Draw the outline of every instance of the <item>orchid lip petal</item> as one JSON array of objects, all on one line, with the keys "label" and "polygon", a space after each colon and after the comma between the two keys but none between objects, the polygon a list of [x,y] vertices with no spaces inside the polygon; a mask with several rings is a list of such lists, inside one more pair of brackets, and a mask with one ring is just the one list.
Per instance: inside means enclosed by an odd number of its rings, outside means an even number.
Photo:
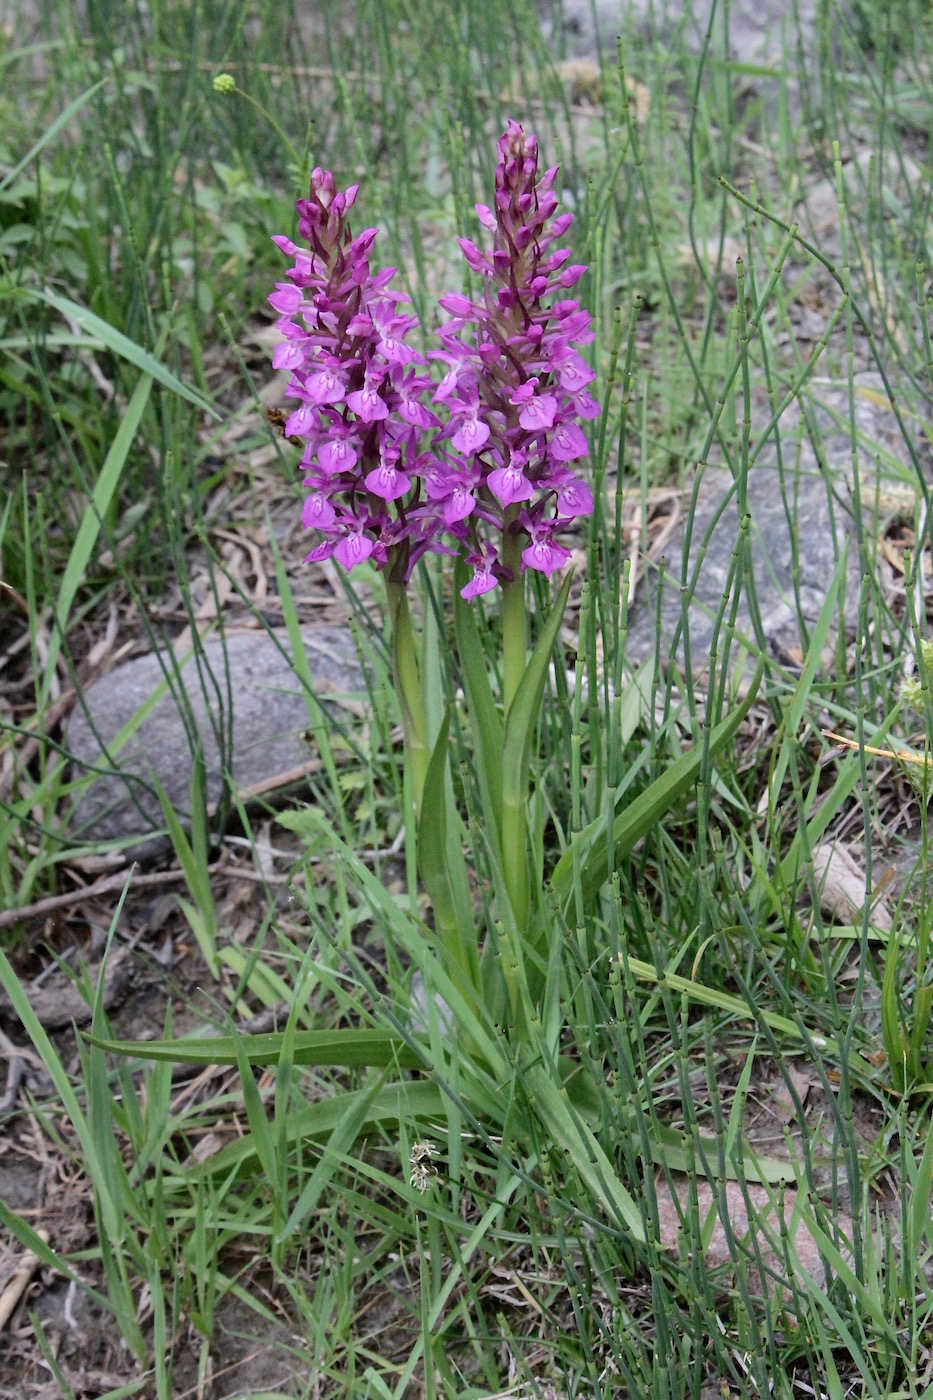
[{"label": "orchid lip petal", "polygon": [[451,442],[455,450],[466,455],[476,454],[484,447],[490,436],[490,428],[475,416],[471,416],[462,420],[457,431],[452,438]]},{"label": "orchid lip petal", "polygon": [[461,595],[465,600],[470,601],[474,598],[489,592],[497,587],[497,580],[488,567],[477,568],[471,580],[461,591]]},{"label": "orchid lip petal", "polygon": [[334,556],[343,567],[350,571],[357,564],[365,561],[373,553],[374,543],[361,531],[353,531],[339,542],[334,550]]}]

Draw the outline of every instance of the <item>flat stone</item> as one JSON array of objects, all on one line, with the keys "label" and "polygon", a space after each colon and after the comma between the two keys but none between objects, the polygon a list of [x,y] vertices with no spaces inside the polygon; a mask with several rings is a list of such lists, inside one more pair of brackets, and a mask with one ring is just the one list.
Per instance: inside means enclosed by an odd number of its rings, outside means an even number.
[{"label": "flat stone", "polygon": [[[600,52],[613,63],[617,36],[638,41],[662,42],[669,47],[681,43],[689,53],[698,54],[703,51],[716,0],[579,0],[561,0],[558,23],[552,26],[554,39],[559,32],[567,49],[579,57],[591,57]],[[796,42],[799,38],[807,48],[812,47],[816,10],[815,0],[747,0],[733,0],[729,8],[729,58],[736,63],[784,69],[790,53],[794,62]],[[713,30],[712,53],[721,52],[723,31],[722,6],[718,4]]]},{"label": "flat stone", "polygon": [[[166,838],[151,836],[166,827],[155,780],[183,820],[188,817],[195,745],[202,745],[206,775],[206,801],[210,808],[221,799],[226,771],[236,791],[244,792],[281,775],[284,779],[315,758],[307,698],[293,663],[288,636],[283,629],[246,631],[206,640],[199,655],[146,654],[112,670],[87,689],[67,728],[66,745],[72,757],[72,781],[96,769],[100,774],[78,796],[70,823],[73,838],[86,842],[131,841],[127,856],[148,859],[166,850]],[[365,681],[350,632],[340,627],[304,628],[302,636],[316,695],[334,711],[336,696],[365,693]]]},{"label": "flat stone", "polygon": [[[827,488],[819,473],[797,475],[789,484],[789,513],[783,500],[776,467],[760,466],[748,471],[747,505],[750,516],[750,564],[764,639],[774,652],[794,654],[803,642],[801,620],[810,629],[818,618],[836,567],[835,552],[851,529],[850,519],[837,502],[831,517]],[[695,673],[708,668],[718,612],[727,589],[740,527],[730,473],[710,469],[703,480],[704,492],[693,514],[689,556],[688,581],[700,569],[687,611],[690,663]],[[684,614],[681,588],[682,529],[669,547],[661,601],[659,632],[657,590],[651,581],[631,616],[626,651],[631,662],[639,663],[659,646],[662,661],[674,656],[682,666],[686,661],[683,632],[675,639]],[[748,602],[748,587],[746,574],[736,614],[736,632],[757,646],[758,640]],[[859,574],[857,551],[849,544],[846,596],[858,588]],[[799,573],[795,591],[794,568],[795,543]],[[724,626],[719,635],[719,654],[726,638]],[[731,596],[725,614],[727,622],[732,612]]]},{"label": "flat stone", "polygon": [[[788,1310],[793,1311],[787,1271],[788,1261],[799,1286],[807,1274],[822,1288],[826,1281],[826,1271],[817,1237],[809,1228],[807,1207],[798,1208],[798,1192],[791,1187],[768,1189],[758,1184],[727,1181],[714,1192],[709,1182],[671,1173],[671,1184],[660,1178],[655,1184],[662,1247],[675,1254],[689,1252],[700,1242],[691,1240],[684,1224],[695,1216],[704,1226],[713,1212],[715,1216],[703,1261],[706,1270],[725,1272],[739,1262],[733,1245],[739,1245],[746,1283],[753,1296],[779,1298]],[[851,1264],[849,1242],[853,1237],[853,1224],[849,1216],[839,1213],[835,1221],[842,1257]],[[787,1241],[780,1253],[774,1248],[773,1241]],[[756,1243],[751,1248],[749,1242],[754,1236]],[[695,1205],[690,1199],[695,1191]]]},{"label": "flat stone", "polygon": [[[848,431],[848,389],[837,381],[811,385],[812,420],[818,431],[817,446],[812,441],[797,402],[789,406],[777,426],[783,452],[783,482],[773,438],[766,442],[748,475],[746,505],[750,516],[749,545],[745,566],[754,580],[762,636],[757,634],[748,600],[747,572],[736,614],[736,631],[757,646],[762,642],[779,658],[799,660],[821,611],[842,550],[849,548],[842,597],[846,633],[855,628],[861,573],[853,506],[851,437]],[[717,617],[727,587],[740,530],[733,478],[725,469],[708,468],[703,477],[690,531],[687,578],[695,584],[687,609],[690,666],[696,674],[707,670]],[[649,573],[631,613],[626,656],[636,665],[658,649],[662,662],[675,658],[681,667],[687,662],[683,633],[684,602],[681,591],[684,534],[682,525],[668,544],[659,611],[656,573]],[[856,375],[855,417],[860,446],[860,477],[863,502],[872,505],[880,455],[907,460],[903,440],[877,374]],[[731,593],[718,646],[720,656],[732,608]],[[759,402],[757,416],[767,422],[767,404]],[[689,493],[683,507],[689,511]]]}]

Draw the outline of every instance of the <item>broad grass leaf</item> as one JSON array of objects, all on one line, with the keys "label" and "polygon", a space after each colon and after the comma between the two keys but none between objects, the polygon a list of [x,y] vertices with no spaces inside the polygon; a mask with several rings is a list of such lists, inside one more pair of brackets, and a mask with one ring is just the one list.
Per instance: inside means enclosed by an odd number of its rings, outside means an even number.
[{"label": "broad grass leaf", "polygon": [[[370,1029],[341,1029],[297,1032],[294,1037],[294,1063],[300,1065],[328,1065],[354,1068],[394,1066],[407,1069],[418,1069],[424,1066],[423,1056],[411,1049],[403,1038],[390,1032]],[[158,1041],[109,1040],[88,1035],[91,1043],[110,1053],[141,1059],[205,1065],[238,1063],[237,1044],[243,1042],[245,1059],[253,1066],[273,1065],[279,1062],[284,1031],[248,1036],[195,1037]]]},{"label": "broad grass leaf", "polygon": [[112,352],[135,366],[152,379],[192,404],[206,414],[216,419],[220,416],[215,408],[196,391],[186,385],[166,368],[151,354],[103,319],[70,298],[36,289],[19,289],[19,294],[45,303],[101,341]]},{"label": "broad grass leaf", "polygon": [[104,518],[117,487],[150,395],[154,376],[145,373],[135,388],[99,474],[73,543],[60,586],[55,611],[57,623],[50,638],[43,687],[43,703],[47,696],[56,668],[74,599],[86,576],[87,567]]}]

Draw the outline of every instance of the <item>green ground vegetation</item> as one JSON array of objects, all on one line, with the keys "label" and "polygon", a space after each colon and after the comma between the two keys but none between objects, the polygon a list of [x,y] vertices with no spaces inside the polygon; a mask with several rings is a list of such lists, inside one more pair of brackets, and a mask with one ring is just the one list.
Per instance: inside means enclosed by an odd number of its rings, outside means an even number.
[{"label": "green ground vegetation", "polygon": [[[67,703],[125,643],[161,646],[214,616],[299,626],[315,588],[354,629],[370,689],[337,718],[308,699],[322,764],[298,792],[248,802],[232,788],[211,812],[194,762],[190,829],[166,812],[177,893],[169,926],[197,969],[185,1028],[200,1028],[198,1088],[161,1060],[110,1055],[85,1036],[49,1034],[21,988],[49,947],[89,947],[89,909],[117,943],[140,931],[136,886],[61,909],[55,923],[8,917],[0,974],[18,1019],[3,1023],[46,1067],[2,1127],[8,1155],[40,1140],[88,1220],[79,1240],[0,1199],[11,1256],[34,1249],[47,1288],[73,1286],[97,1329],[80,1362],[33,1298],[14,1316],[12,1395],[55,1380],[64,1395],[527,1396],[927,1396],[933,1393],[933,983],[925,758],[933,734],[926,635],[931,346],[929,316],[933,24],[922,0],[818,0],[812,33],[788,4],[784,63],[766,73],[729,55],[729,4],[716,7],[704,45],[631,33],[591,63],[571,62],[532,0],[328,0],[313,7],[267,0],[91,0],[81,9],[41,0],[0,26],[0,908],[23,911],[111,868],[69,820],[87,776],[68,766]],[[464,284],[455,235],[481,236],[472,204],[490,196],[495,140],[510,116],[534,130],[559,175],[597,334],[591,353],[603,418],[594,425],[591,463],[597,499],[533,745],[531,823],[559,934],[545,951],[548,1059],[521,1060],[505,1026],[446,1024],[415,870],[379,575],[360,568],[349,582],[302,567],[296,454],[270,423],[269,293],[283,266],[270,234],[295,232],[294,199],[318,162],[349,184],[426,326],[439,291]],[[853,590],[843,553],[793,654],[772,647],[757,617],[747,528],[739,533],[711,654],[671,665],[665,641],[637,668],[627,653],[629,581],[677,498],[709,463],[732,471],[738,503],[756,454],[793,418],[774,472],[791,514],[802,435],[822,461],[840,432],[851,440],[849,485],[825,474],[835,510],[850,516],[861,585]],[[418,576],[416,608],[451,715],[453,798],[464,818],[477,911],[488,913],[490,884],[451,618],[452,577],[438,569]],[[603,832],[692,751],[690,783],[616,851]],[[833,840],[850,852],[858,890],[830,914],[818,851]],[[96,1042],[135,1035],[85,978]],[[760,666],[759,692],[727,743],[710,744]],[[234,1027],[283,1002],[288,1020],[266,1039]],[[878,401],[896,426],[883,443],[865,435],[861,405]],[[146,1033],[169,1039],[180,1007],[163,994]],[[214,868],[221,836],[252,879],[245,905],[235,867]],[[800,213],[814,188],[824,190],[825,222],[807,229]],[[843,391],[835,421],[820,406],[825,385]],[[161,971],[138,948],[139,972],[159,990]],[[497,617],[490,609],[482,636],[495,665]],[[752,600],[752,628],[737,626],[739,598]],[[328,1064],[321,1033],[346,1036]],[[267,1370],[242,1380],[258,1347]],[[692,578],[683,566],[685,637]],[[664,567],[682,574],[676,541]]]}]

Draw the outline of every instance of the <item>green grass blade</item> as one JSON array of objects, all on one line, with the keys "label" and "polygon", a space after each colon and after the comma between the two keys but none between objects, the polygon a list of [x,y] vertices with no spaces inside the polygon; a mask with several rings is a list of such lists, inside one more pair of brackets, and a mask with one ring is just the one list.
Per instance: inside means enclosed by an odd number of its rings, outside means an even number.
[{"label": "green grass blade", "polygon": [[210,402],[171,373],[151,354],[99,316],[69,298],[36,289],[18,289],[18,294],[46,303],[71,322],[75,323],[100,341],[113,353],[141,370],[144,374],[187,401],[212,418],[219,419],[220,415]]},{"label": "green grass blade", "polygon": [[[403,1120],[420,1119],[435,1121],[444,1115],[444,1095],[438,1084],[431,1080],[392,1083],[382,1086],[367,1105],[367,1111],[359,1125],[359,1133]],[[290,1113],[286,1127],[288,1142],[328,1139],[358,1106],[360,1093],[356,1090],[336,1094]],[[258,1159],[257,1144],[247,1135],[225,1147],[190,1172],[193,1180],[230,1173],[253,1165]]]},{"label": "green grass blade", "polygon": [[103,1222],[111,1238],[122,1238],[123,1219],[107,1187],[107,1175],[99,1159],[93,1135],[68,1076],[48,1035],[38,1018],[5,954],[0,949],[0,983],[8,996],[15,1012],[41,1058],[76,1132],[85,1160],[88,1172],[98,1194]]},{"label": "green grass blade", "polygon": [[[641,960],[627,957],[626,964],[634,976],[643,981],[668,988],[702,1004],[720,1009],[745,1020],[763,1022],[774,1030],[798,1040],[805,1039],[804,1033],[792,1019],[759,1007],[753,1007],[735,995],[701,984],[679,974],[668,972],[659,973],[654,966]],[[862,1056],[850,1051],[848,1055],[849,1067],[857,1072],[866,1086],[873,1086],[877,1077],[873,1067]],[[842,1053],[838,1044],[832,1037],[811,1033],[809,1038],[818,1049],[840,1057]]]},{"label": "green grass blade", "polygon": [[144,373],[134,391],[95,485],[72,547],[59,590],[56,608],[57,626],[50,637],[43,687],[43,705],[46,700],[66,632],[69,614],[78,591],[85,578],[87,567],[105,515],[116,490],[151,392],[153,377]]},{"label": "green grass blade", "polygon": [[[21,159],[0,181],[0,193],[7,189],[39,153],[70,123],[73,118],[101,88],[108,79],[104,78],[94,84],[73,100],[51,124],[42,136]],[[41,47],[53,47],[49,45]]]}]

